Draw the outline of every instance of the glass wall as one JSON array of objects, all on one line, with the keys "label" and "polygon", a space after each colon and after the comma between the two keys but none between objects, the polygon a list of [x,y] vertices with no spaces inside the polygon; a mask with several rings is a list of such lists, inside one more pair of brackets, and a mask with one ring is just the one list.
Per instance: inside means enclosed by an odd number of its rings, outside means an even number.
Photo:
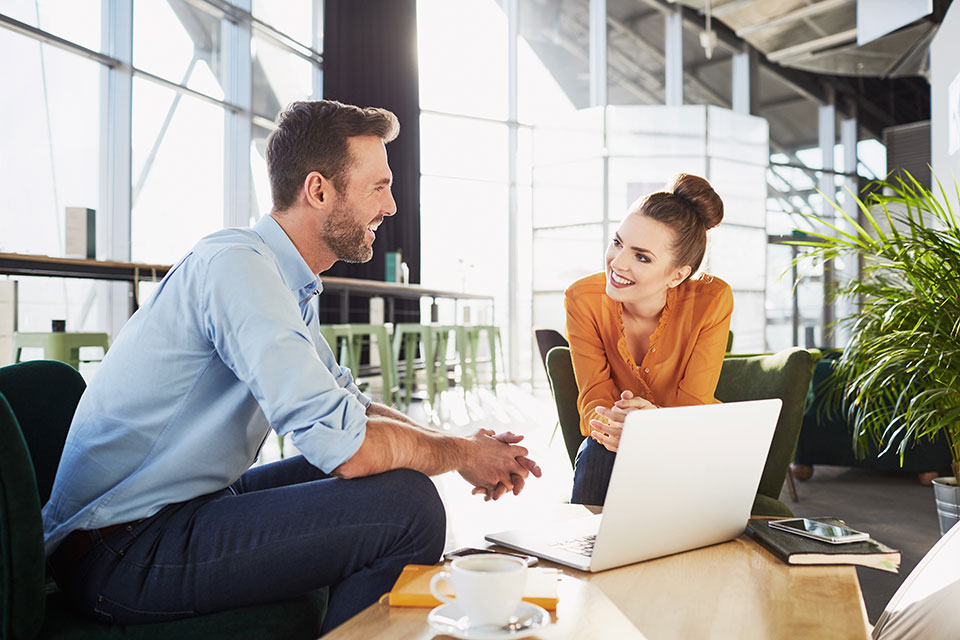
[{"label": "glass wall", "polygon": [[[159,264],[173,264],[198,238],[228,224],[249,224],[271,208],[263,145],[280,108],[292,100],[319,96],[323,0],[262,1],[166,0],[103,2],[99,0],[0,0],[0,58],[9,62],[0,67],[0,83],[16,100],[0,100],[0,252],[63,256],[65,207],[85,207],[97,211],[98,258]],[[126,315],[126,287],[86,281],[19,276],[19,330],[48,332],[51,319],[66,319],[68,330],[104,331],[118,329]],[[38,30],[27,33],[16,21]]]}]

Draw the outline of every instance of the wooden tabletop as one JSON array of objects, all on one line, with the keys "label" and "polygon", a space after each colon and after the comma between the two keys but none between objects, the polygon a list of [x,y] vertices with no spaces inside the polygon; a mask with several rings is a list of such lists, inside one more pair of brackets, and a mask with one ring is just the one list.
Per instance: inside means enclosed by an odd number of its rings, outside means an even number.
[{"label": "wooden tabletop", "polygon": [[[745,535],[733,541],[594,574],[563,567],[559,606],[552,625],[537,634],[536,638],[699,638],[726,639],[831,638],[865,640],[868,636],[867,618],[856,572],[853,566],[787,566]],[[325,637],[334,640],[369,638],[426,639],[436,636],[426,623],[428,608],[400,608],[376,603]],[[554,509],[582,513],[582,507],[561,504]],[[545,561],[543,566],[558,566]]]}]

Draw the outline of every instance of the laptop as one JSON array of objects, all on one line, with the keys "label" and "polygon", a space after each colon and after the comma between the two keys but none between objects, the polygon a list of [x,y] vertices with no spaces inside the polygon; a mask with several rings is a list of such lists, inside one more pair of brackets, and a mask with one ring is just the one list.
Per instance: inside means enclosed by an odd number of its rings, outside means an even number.
[{"label": "laptop", "polygon": [[602,514],[541,523],[535,527],[488,534],[487,541],[578,569],[595,572],[731,540],[744,533],[782,405],[779,399],[632,411],[626,419]]}]

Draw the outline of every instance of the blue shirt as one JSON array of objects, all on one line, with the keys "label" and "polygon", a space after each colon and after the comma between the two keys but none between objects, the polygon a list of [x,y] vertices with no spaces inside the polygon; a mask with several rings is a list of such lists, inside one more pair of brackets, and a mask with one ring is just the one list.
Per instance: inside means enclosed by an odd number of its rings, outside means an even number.
[{"label": "blue shirt", "polygon": [[66,534],[76,529],[93,529],[149,517],[168,504],[181,502],[228,487],[253,464],[270,427],[290,439],[310,463],[328,473],[353,456],[365,437],[368,398],[359,392],[348,369],[337,366],[333,353],[320,334],[313,299],[323,287],[278,223],[267,215],[252,228],[225,229],[204,238],[164,277],[153,297],[128,320],[81,398],[69,431],[51,495],[42,512],[47,554],[52,552]]}]

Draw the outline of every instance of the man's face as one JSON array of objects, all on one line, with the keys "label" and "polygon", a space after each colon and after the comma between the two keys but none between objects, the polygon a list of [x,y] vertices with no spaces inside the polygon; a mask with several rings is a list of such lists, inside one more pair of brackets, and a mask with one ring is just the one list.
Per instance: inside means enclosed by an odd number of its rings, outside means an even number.
[{"label": "man's face", "polygon": [[324,240],[338,260],[356,263],[369,261],[372,257],[376,229],[385,217],[396,214],[396,204],[391,192],[392,174],[389,168],[384,143],[378,138],[371,135],[348,138],[348,148],[354,163],[348,170],[343,191],[337,192],[333,209],[325,221],[321,231]]}]

